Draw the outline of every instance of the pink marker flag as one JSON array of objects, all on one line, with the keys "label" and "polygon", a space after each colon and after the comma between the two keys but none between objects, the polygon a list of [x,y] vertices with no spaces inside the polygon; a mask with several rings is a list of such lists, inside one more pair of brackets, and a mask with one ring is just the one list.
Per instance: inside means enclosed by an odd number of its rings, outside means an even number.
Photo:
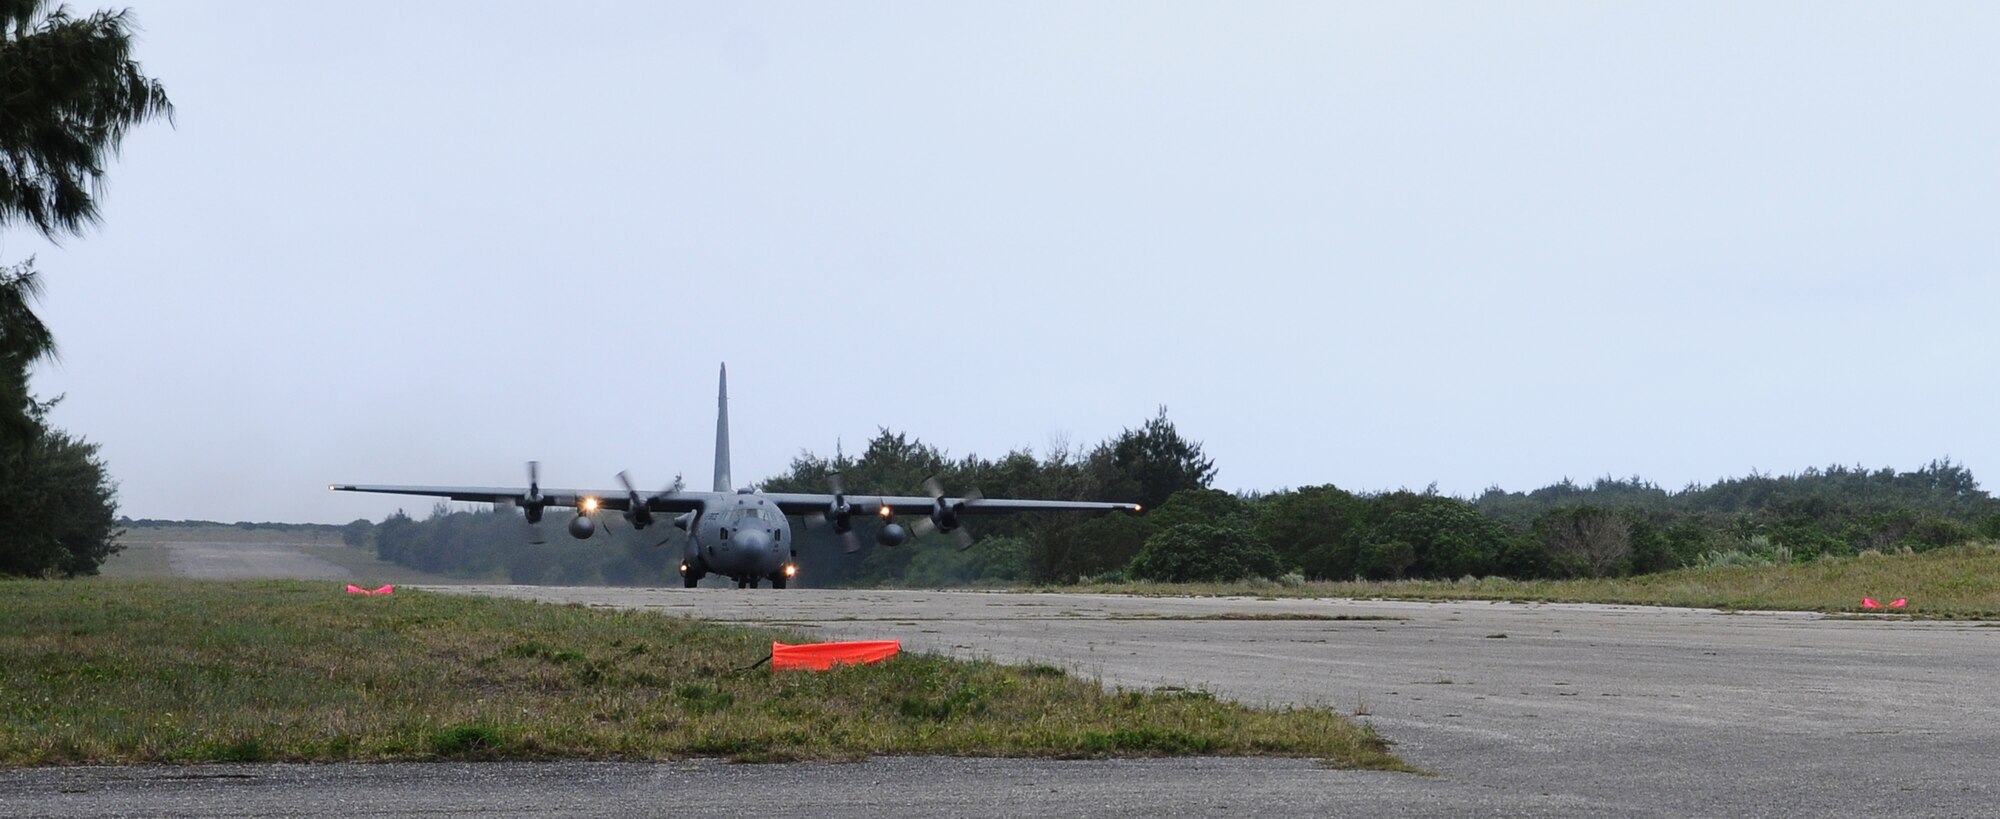
[{"label": "pink marker flag", "polygon": [[1861,603],[1862,607],[1871,609],[1880,607],[1880,604],[1871,598],[1864,598]]},{"label": "pink marker flag", "polygon": [[1906,606],[1907,600],[1903,598],[1898,598],[1887,605],[1892,608],[1901,608]]},{"label": "pink marker flag", "polygon": [[376,595],[390,595],[393,591],[393,585],[384,585],[368,593]]},{"label": "pink marker flag", "polygon": [[349,583],[346,587],[346,593],[353,595],[387,595],[393,593],[393,585],[384,585],[378,588],[372,590],[363,588]]},{"label": "pink marker flag", "polygon": [[346,587],[346,593],[353,595],[356,594],[366,595],[372,593],[367,590],[352,584],[348,584]]}]

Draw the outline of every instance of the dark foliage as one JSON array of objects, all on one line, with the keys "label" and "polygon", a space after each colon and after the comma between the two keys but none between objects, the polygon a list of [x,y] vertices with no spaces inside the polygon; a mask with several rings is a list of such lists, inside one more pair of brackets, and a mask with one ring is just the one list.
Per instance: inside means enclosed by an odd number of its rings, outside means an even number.
[{"label": "dark foliage", "polygon": [[[131,57],[132,25],[127,12],[100,11],[78,19],[61,6],[38,0],[0,0],[0,225],[25,219],[50,239],[77,232],[98,219],[93,190],[102,184],[106,156],[116,151],[129,126],[173,113],[161,84],[143,75]],[[102,561],[114,551],[115,493],[94,445],[45,425],[45,412],[55,402],[37,403],[28,389],[29,366],[55,353],[54,336],[29,307],[40,287],[30,261],[0,270],[0,524],[0,574],[40,576],[95,574]]]},{"label": "dark foliage", "polygon": [[117,549],[111,541],[115,534],[115,492],[95,446],[46,424],[46,413],[57,401],[37,402],[28,391],[28,371],[35,362],[54,355],[54,338],[29,308],[40,287],[31,261],[0,270],[0,524],[0,575],[31,576],[70,576],[95,574],[102,561]]},{"label": "dark foliage", "polygon": [[75,233],[98,220],[93,190],[101,185],[107,156],[115,153],[129,127],[161,116],[170,119],[174,110],[159,81],[146,77],[131,56],[134,27],[128,11],[98,11],[82,17],[73,17],[65,7],[40,0],[0,0],[0,103],[0,223],[24,218],[49,238]]},{"label": "dark foliage", "polygon": [[[975,488],[988,497],[1135,502],[1160,506],[1181,490],[1205,489],[1214,472],[1212,461],[1201,454],[1200,445],[1183,438],[1162,410],[1156,417],[1082,453],[1060,444],[1042,458],[1029,451],[1012,451],[994,461],[976,456],[953,459],[937,448],[905,434],[882,429],[857,459],[838,449],[830,460],[807,452],[794,459],[791,470],[762,484],[766,491],[826,492],[828,474],[840,471],[850,494],[922,495],[924,479],[935,474],[950,494],[961,494]],[[1004,538],[1015,544],[981,579],[1007,577],[1064,582],[1122,569],[1156,528],[1147,517],[1052,514],[977,516],[967,524],[983,541]],[[800,527],[800,575],[816,585],[869,585],[911,583],[920,575],[929,582],[964,576],[964,561],[941,554],[956,548],[946,536],[918,537],[894,549],[873,545],[877,521],[857,521],[857,537],[864,547],[858,555],[845,554],[837,534]]]},{"label": "dark foliage", "polygon": [[0,575],[39,577],[94,575],[103,561],[120,548],[112,542],[117,534],[115,491],[94,445],[42,425],[44,405],[38,405],[29,417],[40,430],[31,440],[0,445],[0,522]]},{"label": "dark foliage", "polygon": [[1216,471],[1212,459],[1203,455],[1200,444],[1182,438],[1167,417],[1167,408],[1161,405],[1157,415],[1137,430],[1129,429],[1103,446],[1092,458],[1109,461],[1100,471],[1109,484],[1103,488],[1110,494],[1151,509],[1162,505],[1178,491],[1208,488]]},{"label": "dark foliage", "polygon": [[[1044,458],[1019,450],[995,460],[952,457],[919,439],[883,428],[857,458],[837,448],[830,459],[802,452],[788,473],[763,483],[766,491],[825,492],[829,473],[841,472],[850,495],[922,495],[924,478],[935,474],[953,496],[977,487],[989,497],[1130,501],[1134,493],[1180,485],[1143,516],[1005,515],[967,519],[980,542],[963,553],[945,536],[916,537],[896,548],[875,546],[876,520],[856,520],[857,554],[847,554],[837,534],[796,521],[802,586],[953,585],[987,582],[1069,582],[1091,578],[1267,577],[1294,571],[1316,579],[1606,576],[1663,571],[1695,563],[1711,553],[1734,551],[1797,560],[1870,548],[1936,548],[2000,529],[2000,508],[1961,467],[1943,460],[1912,473],[1834,468],[1780,478],[1758,475],[1670,493],[1638,478],[1601,480],[1587,486],[1566,481],[1525,494],[1492,489],[1475,500],[1405,490],[1361,495],[1328,484],[1249,497],[1205,488],[1214,466],[1162,416],[1082,453],[1060,446]],[[390,520],[374,529],[383,557],[429,569],[473,574],[503,572],[519,582],[580,582],[589,577],[646,577],[612,553],[579,552],[566,541],[530,551],[492,546],[523,541],[518,520],[506,515],[481,524],[435,513],[431,521]],[[664,550],[627,556],[670,574],[679,540]],[[420,548],[406,545],[423,537],[440,540]]]},{"label": "dark foliage", "polygon": [[661,524],[637,531],[614,516],[599,516],[599,530],[588,540],[575,540],[563,531],[568,517],[552,510],[542,523],[544,543],[533,543],[532,530],[517,510],[454,511],[447,503],[434,504],[429,517],[418,521],[400,511],[372,527],[372,539],[378,558],[426,571],[480,579],[503,577],[511,583],[558,585],[660,585],[678,581],[670,568],[678,563],[684,536],[677,529]]},{"label": "dark foliage", "polygon": [[1282,569],[1277,556],[1246,527],[1189,521],[1166,526],[1147,540],[1125,571],[1131,578],[1161,582],[1226,582],[1255,577],[1276,577]]},{"label": "dark foliage", "polygon": [[[1614,511],[1634,528],[1630,571],[1649,572],[1685,565],[1706,552],[1783,550],[1792,560],[1888,549],[1924,550],[1957,543],[1982,534],[1983,521],[2000,513],[2000,501],[1983,491],[1967,468],[1943,458],[1911,472],[1834,466],[1783,476],[1755,474],[1670,493],[1638,479],[1602,479],[1587,487],[1567,481],[1526,494],[1489,490],[1475,502],[1488,516],[1518,528],[1534,529],[1545,539],[1548,516],[1582,508]],[[1559,577],[1575,570],[1573,566],[1554,570]]]}]

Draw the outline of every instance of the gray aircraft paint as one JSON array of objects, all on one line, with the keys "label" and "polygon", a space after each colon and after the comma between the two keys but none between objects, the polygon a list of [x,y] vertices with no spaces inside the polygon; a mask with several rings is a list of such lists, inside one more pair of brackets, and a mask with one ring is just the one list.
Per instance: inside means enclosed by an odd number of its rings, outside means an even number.
[{"label": "gray aircraft paint", "polygon": [[727,374],[726,363],[721,366],[718,384],[716,439],[712,490],[716,492],[731,492],[734,488],[730,472],[730,463],[727,396]]}]

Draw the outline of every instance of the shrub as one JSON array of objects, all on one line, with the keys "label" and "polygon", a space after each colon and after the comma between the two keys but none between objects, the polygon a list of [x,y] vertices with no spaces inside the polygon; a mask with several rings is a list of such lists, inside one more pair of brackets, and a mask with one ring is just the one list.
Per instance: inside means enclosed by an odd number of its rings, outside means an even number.
[{"label": "shrub", "polygon": [[1926,518],[1921,520],[1906,534],[1899,540],[1899,544],[1918,552],[1949,546],[1957,545],[1971,539],[1972,533],[1965,527],[1953,521],[1939,518]]},{"label": "shrub", "polygon": [[1354,532],[1362,524],[1367,508],[1366,502],[1343,490],[1329,485],[1304,487],[1294,491],[1275,494],[1258,501],[1261,510],[1256,529],[1258,537],[1275,551],[1288,565],[1306,568],[1306,573],[1324,577],[1344,577],[1352,574],[1351,550],[1345,553],[1350,558],[1345,565],[1322,565],[1338,554],[1343,554],[1334,544],[1354,542]]},{"label": "shrub", "polygon": [[1357,575],[1358,544],[1346,541],[1323,543],[1307,551],[1301,559],[1300,568],[1305,576],[1316,579],[1342,580]]},{"label": "shrub", "polygon": [[1701,568],[1750,567],[1760,567],[1773,565],[1769,557],[1735,549],[1710,551],[1697,557],[1696,565]]},{"label": "shrub", "polygon": [[1416,548],[1404,540],[1384,540],[1376,539],[1363,545],[1358,569],[1371,579],[1399,580],[1409,568],[1417,562]]},{"label": "shrub", "polygon": [[1277,556],[1245,529],[1228,528],[1201,523],[1178,523],[1150,537],[1127,568],[1127,573],[1134,578],[1162,582],[1227,582],[1252,577],[1270,578],[1282,571]]},{"label": "shrub", "polygon": [[1116,585],[1125,583],[1129,580],[1126,569],[1120,569],[1081,577],[1078,582],[1084,585]]},{"label": "shrub", "polygon": [[[1413,577],[1446,578],[1489,573],[1512,539],[1512,533],[1503,525],[1483,515],[1467,501],[1442,495],[1396,492],[1370,498],[1369,521],[1361,537],[1356,569],[1367,575],[1400,577],[1405,570]],[[1411,561],[1398,568],[1402,555],[1398,542],[1409,546]]]},{"label": "shrub", "polygon": [[1591,577],[1602,577],[1622,574],[1627,569],[1632,553],[1633,525],[1629,520],[1607,509],[1585,506],[1553,509],[1536,520],[1534,529],[1552,560],[1566,560],[1582,567]]}]

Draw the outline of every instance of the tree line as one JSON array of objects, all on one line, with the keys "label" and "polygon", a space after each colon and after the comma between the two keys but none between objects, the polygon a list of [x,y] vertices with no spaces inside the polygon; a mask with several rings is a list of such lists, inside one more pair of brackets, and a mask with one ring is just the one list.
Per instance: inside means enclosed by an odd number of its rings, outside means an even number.
[{"label": "tree line", "polygon": [[668,580],[680,557],[683,535],[671,526],[657,525],[642,531],[610,522],[616,515],[607,515],[593,538],[579,542],[563,532],[559,513],[550,511],[539,537],[518,511],[504,509],[458,510],[441,501],[433,506],[428,517],[418,520],[399,510],[379,523],[357,520],[343,527],[342,539],[349,545],[373,549],[379,558],[432,573],[532,585],[661,585]]},{"label": "tree line", "polygon": [[[1492,488],[1472,499],[1443,495],[1433,489],[1356,492],[1329,485],[1239,495],[1210,488],[1216,468],[1199,444],[1180,435],[1162,407],[1156,416],[1093,447],[958,458],[904,433],[882,429],[858,455],[803,453],[760,488],[775,492],[826,492],[830,474],[840,472],[850,495],[918,495],[933,474],[955,496],[975,487],[988,496],[1139,502],[1152,511],[1142,516],[1041,513],[967,517],[979,540],[967,551],[935,533],[892,548],[874,545],[872,521],[856,521],[861,552],[848,555],[836,533],[794,521],[803,583],[823,586],[1019,584],[1126,580],[1223,581],[1254,577],[1347,580],[1601,577],[1648,573],[1695,565],[1792,562],[1871,551],[1932,549],[1981,538],[2000,539],[2000,502],[1984,491],[1964,466],[1942,459],[1910,472],[1837,466],[1780,476],[1755,474],[1669,491],[1638,478],[1559,483],[1524,493]],[[671,580],[683,535],[667,526],[639,532],[616,526],[611,539],[576,542],[557,532],[546,546],[526,546],[520,516],[513,511],[455,512],[440,504],[425,521],[400,515],[355,536],[358,543],[372,539],[382,557],[427,570],[505,576],[517,582],[662,584]]]}]

